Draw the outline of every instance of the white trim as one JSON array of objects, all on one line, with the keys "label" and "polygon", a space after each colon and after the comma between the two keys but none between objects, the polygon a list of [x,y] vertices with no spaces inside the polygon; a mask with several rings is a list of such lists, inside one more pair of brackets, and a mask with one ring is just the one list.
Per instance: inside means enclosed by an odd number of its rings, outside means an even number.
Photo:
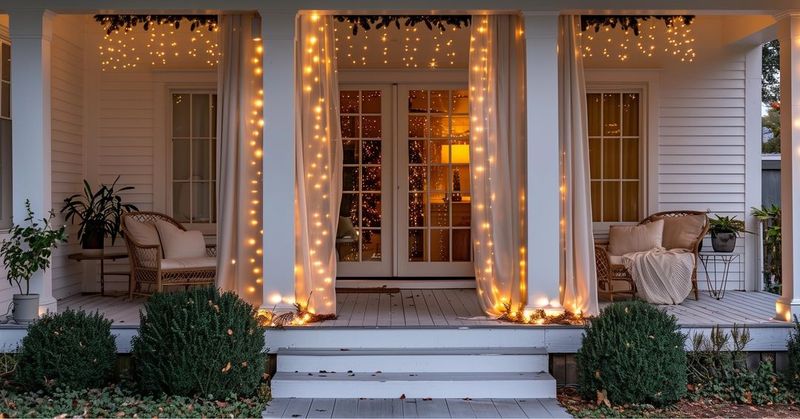
[{"label": "white trim", "polygon": [[[744,184],[745,192],[745,211],[744,218],[747,230],[759,234],[761,223],[750,214],[750,208],[762,206],[762,157],[761,153],[762,145],[761,132],[762,128],[761,119],[761,91],[762,49],[760,45],[749,49],[746,55],[745,68],[745,180]],[[762,283],[760,250],[759,246],[761,239],[754,234],[746,234],[744,250],[744,285],[746,290],[761,290]]]},{"label": "white trim", "polygon": [[435,70],[425,69],[344,69],[338,70],[339,84],[412,84],[425,83],[429,84],[440,83],[468,83],[468,69],[448,69]]},{"label": "white trim", "polygon": [[349,278],[345,279],[337,279],[336,284],[337,288],[371,288],[380,287],[410,289],[475,289],[475,279],[462,279],[458,278],[446,279],[441,278],[431,279],[423,278],[419,279],[409,278],[404,278],[390,279],[386,278],[352,279]]}]

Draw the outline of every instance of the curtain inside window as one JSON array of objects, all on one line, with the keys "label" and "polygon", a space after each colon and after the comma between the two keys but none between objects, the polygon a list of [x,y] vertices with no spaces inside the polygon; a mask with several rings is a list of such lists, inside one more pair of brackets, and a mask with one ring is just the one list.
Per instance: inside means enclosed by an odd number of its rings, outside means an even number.
[{"label": "curtain inside window", "polygon": [[225,51],[218,74],[217,159],[218,182],[217,187],[218,216],[217,225],[217,286],[224,290],[232,290],[257,307],[261,305],[261,204],[260,167],[261,139],[259,135],[261,93],[260,60],[253,60],[260,55],[260,43],[254,40],[252,33],[253,16],[241,14],[222,15],[221,26],[221,50]]},{"label": "curtain inside window", "polygon": [[525,303],[524,233],[525,202],[524,197],[526,128],[525,123],[525,54],[521,18],[515,15],[486,16],[477,14],[472,20],[469,65],[471,132],[470,158],[472,163],[473,183],[472,227],[475,273],[479,300],[484,311],[491,315],[498,315],[504,312],[521,310]]},{"label": "curtain inside window", "polygon": [[310,312],[318,314],[335,314],[336,306],[335,283],[337,257],[335,244],[342,185],[342,146],[340,138],[338,95],[333,17],[302,14],[297,21],[298,46],[296,50],[297,85],[296,116],[296,279],[296,301]]},{"label": "curtain inside window", "polygon": [[587,106],[581,47],[578,36],[579,16],[560,16],[559,29],[559,111],[562,188],[562,240],[561,273],[562,305],[568,310],[582,312],[585,316],[598,314],[597,285],[595,265],[590,186],[589,157],[589,149],[587,127]]}]

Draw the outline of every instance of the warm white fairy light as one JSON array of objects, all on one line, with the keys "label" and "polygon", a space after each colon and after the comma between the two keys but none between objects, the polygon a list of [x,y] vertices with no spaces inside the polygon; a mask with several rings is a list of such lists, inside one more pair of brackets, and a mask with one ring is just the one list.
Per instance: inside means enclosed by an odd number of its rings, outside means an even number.
[{"label": "warm white fairy light", "polygon": [[220,47],[217,40],[218,26],[211,31],[204,27],[193,30],[187,41],[178,42],[182,37],[176,35],[188,29],[177,29],[170,23],[152,24],[147,31],[142,27],[124,28],[105,35],[98,48],[102,71],[134,69],[146,66],[158,67],[167,65],[172,60],[182,57],[189,57],[197,62],[213,67],[217,65],[221,56]]},{"label": "warm white fairy light", "polygon": [[[693,62],[696,55],[693,45],[695,41],[691,26],[685,23],[683,19],[675,19],[671,25],[666,25],[662,22],[653,22],[637,21],[639,36],[635,35],[632,29],[622,30],[620,39],[620,29],[615,29],[605,26],[597,33],[592,26],[579,34],[582,38],[583,50],[583,57],[591,57],[598,56],[607,59],[615,59],[621,61],[627,61],[634,55],[650,57],[660,53],[677,58],[682,62]],[[658,44],[665,44],[662,51]]]},{"label": "warm white fairy light", "polygon": [[[263,155],[261,133],[264,125],[263,114],[263,92],[261,79],[263,50],[261,38],[253,38],[253,57],[251,61],[253,68],[253,80],[256,96],[252,104],[251,117],[248,121],[251,137],[248,143],[251,157],[250,161],[251,167],[256,167],[255,171],[251,169],[250,192],[255,198],[250,201],[249,208],[244,211],[250,216],[249,223],[250,227],[249,231],[250,237],[246,241],[249,254],[248,261],[250,265],[250,269],[256,284],[261,285],[263,281],[261,265],[263,231],[260,227],[262,210],[260,195],[262,190],[262,181],[261,160]],[[248,292],[253,295],[257,291],[256,287],[249,287]]]}]

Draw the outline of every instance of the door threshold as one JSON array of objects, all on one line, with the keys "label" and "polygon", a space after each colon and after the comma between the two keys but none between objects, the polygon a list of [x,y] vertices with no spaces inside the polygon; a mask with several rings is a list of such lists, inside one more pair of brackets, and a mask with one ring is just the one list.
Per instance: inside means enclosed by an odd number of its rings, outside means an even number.
[{"label": "door threshold", "polygon": [[336,280],[336,288],[372,288],[381,287],[407,289],[475,289],[475,280],[470,278],[455,278],[451,279],[447,278],[416,279],[402,278],[376,278],[372,279],[362,278],[345,278]]}]

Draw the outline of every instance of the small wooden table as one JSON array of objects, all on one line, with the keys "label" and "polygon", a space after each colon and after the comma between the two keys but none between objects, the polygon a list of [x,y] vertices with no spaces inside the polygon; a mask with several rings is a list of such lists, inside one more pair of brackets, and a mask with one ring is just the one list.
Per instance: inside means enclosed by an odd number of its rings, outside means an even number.
[{"label": "small wooden table", "polygon": [[68,259],[74,260],[79,262],[84,261],[100,261],[100,283],[101,289],[100,294],[104,297],[104,282],[105,276],[126,276],[130,279],[130,271],[113,271],[105,272],[104,261],[107,260],[115,261],[119,259],[125,259],[129,257],[126,251],[107,251],[100,254],[94,254],[74,253],[68,255]]}]

